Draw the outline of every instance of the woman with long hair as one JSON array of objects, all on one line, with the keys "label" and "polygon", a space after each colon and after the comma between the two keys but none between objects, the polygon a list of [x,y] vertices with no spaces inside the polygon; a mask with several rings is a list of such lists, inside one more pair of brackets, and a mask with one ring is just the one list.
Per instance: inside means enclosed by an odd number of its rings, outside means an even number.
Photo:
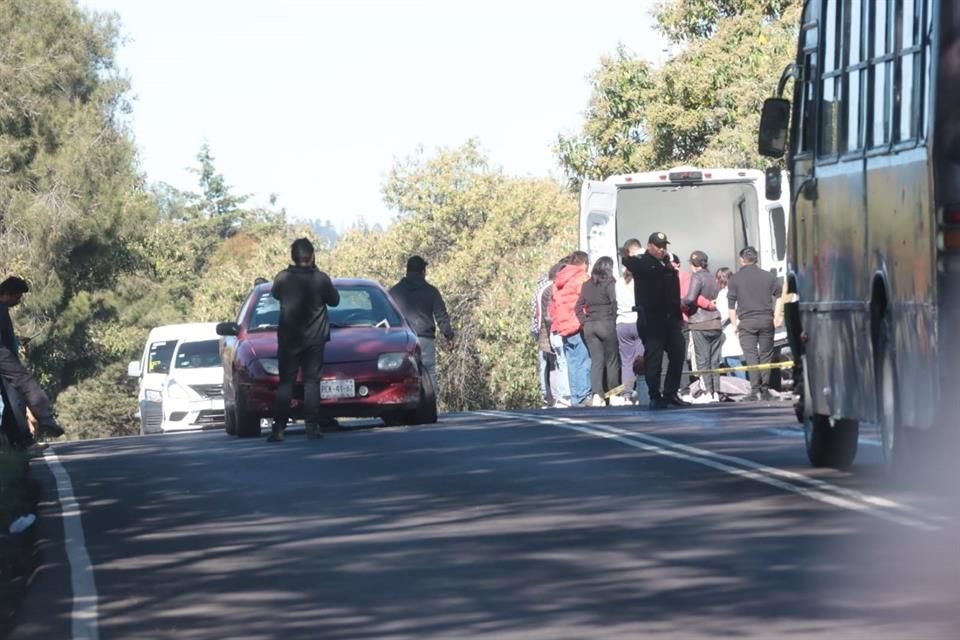
[{"label": "woman with long hair", "polygon": [[[728,367],[742,366],[742,362],[740,356],[742,352],[740,348],[735,328],[729,321],[729,308],[727,294],[727,288],[732,275],[732,270],[726,267],[721,267],[716,271],[715,275],[719,291],[716,300],[716,308],[720,315],[722,326],[721,361]],[[734,376],[746,379],[746,372],[733,372]]]},{"label": "woman with long hair", "polygon": [[603,394],[620,385],[620,361],[616,327],[617,308],[612,258],[604,256],[598,259],[592,270],[590,279],[583,284],[580,295],[575,308],[576,314],[583,327],[584,338],[590,354],[591,370],[592,406],[606,406]]}]

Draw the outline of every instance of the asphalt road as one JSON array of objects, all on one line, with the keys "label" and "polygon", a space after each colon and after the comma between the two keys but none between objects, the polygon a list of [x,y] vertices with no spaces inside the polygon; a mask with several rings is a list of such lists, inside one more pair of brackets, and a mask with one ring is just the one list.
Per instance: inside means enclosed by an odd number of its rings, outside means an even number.
[{"label": "asphalt road", "polygon": [[858,463],[850,473],[808,469],[801,434],[788,406],[730,406],[655,413],[628,408],[447,415],[438,425],[408,428],[349,428],[312,443],[293,432],[283,444],[234,439],[213,432],[58,444],[49,458],[32,466],[45,491],[39,527],[43,562],[23,606],[13,638],[444,638],[960,638],[960,529],[957,525],[957,487],[912,483],[891,485],[879,469],[879,447],[869,432],[863,435]]}]

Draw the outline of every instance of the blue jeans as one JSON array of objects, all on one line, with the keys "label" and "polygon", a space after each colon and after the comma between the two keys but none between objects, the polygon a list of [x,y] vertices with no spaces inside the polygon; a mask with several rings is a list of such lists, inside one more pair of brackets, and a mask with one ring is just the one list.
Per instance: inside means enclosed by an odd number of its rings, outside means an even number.
[{"label": "blue jeans", "polygon": [[545,403],[550,401],[552,398],[552,394],[549,385],[550,364],[546,354],[543,351],[538,349],[539,371],[539,380],[541,395]]},{"label": "blue jeans", "polygon": [[565,357],[562,337],[553,333],[550,337],[550,342],[555,356],[556,364],[555,368],[550,373],[550,385],[554,401],[561,400],[570,402],[570,391],[567,362]]},{"label": "blue jeans", "polygon": [[570,388],[571,404],[575,405],[583,403],[590,396],[591,390],[590,372],[591,362],[589,352],[581,334],[577,333],[563,338],[563,349],[567,365]]}]

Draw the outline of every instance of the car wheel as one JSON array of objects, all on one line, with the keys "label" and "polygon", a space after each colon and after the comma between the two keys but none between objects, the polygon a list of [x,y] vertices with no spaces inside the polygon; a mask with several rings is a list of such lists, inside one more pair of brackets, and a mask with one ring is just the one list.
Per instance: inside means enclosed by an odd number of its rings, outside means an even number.
[{"label": "car wheel", "polygon": [[252,413],[245,409],[239,389],[237,389],[235,397],[235,401],[233,411],[236,435],[241,438],[255,438],[261,436],[260,417]]},{"label": "car wheel", "polygon": [[[436,396],[430,376],[426,371],[422,371],[420,378],[420,399],[416,409],[405,413],[400,416],[399,423],[405,425],[435,424],[438,420],[437,403]],[[388,418],[384,417],[384,421],[389,425]]]},{"label": "car wheel", "polygon": [[851,419],[837,419],[832,421],[827,415],[814,414],[807,417],[804,422],[804,430],[807,455],[812,465],[816,467],[828,467],[843,470],[848,469],[852,464],[857,454],[859,431],[859,422]]}]

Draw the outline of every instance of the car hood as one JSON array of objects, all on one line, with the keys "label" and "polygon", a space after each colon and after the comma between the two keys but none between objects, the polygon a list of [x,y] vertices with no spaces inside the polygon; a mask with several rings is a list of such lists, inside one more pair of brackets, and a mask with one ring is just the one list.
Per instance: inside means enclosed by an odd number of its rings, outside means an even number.
[{"label": "car hood", "polygon": [[[411,351],[416,338],[406,327],[383,328],[364,327],[332,328],[330,341],[325,346],[324,361],[328,363],[342,363],[374,360],[382,353]],[[255,332],[247,335],[246,339],[250,344],[257,358],[270,358],[277,356],[277,337],[275,332]]]},{"label": "car hood", "polygon": [[208,367],[193,369],[180,369],[176,368],[172,369],[168,377],[177,381],[178,383],[191,385],[196,384],[218,384],[222,383],[223,377],[223,368],[219,366],[217,367]]}]

